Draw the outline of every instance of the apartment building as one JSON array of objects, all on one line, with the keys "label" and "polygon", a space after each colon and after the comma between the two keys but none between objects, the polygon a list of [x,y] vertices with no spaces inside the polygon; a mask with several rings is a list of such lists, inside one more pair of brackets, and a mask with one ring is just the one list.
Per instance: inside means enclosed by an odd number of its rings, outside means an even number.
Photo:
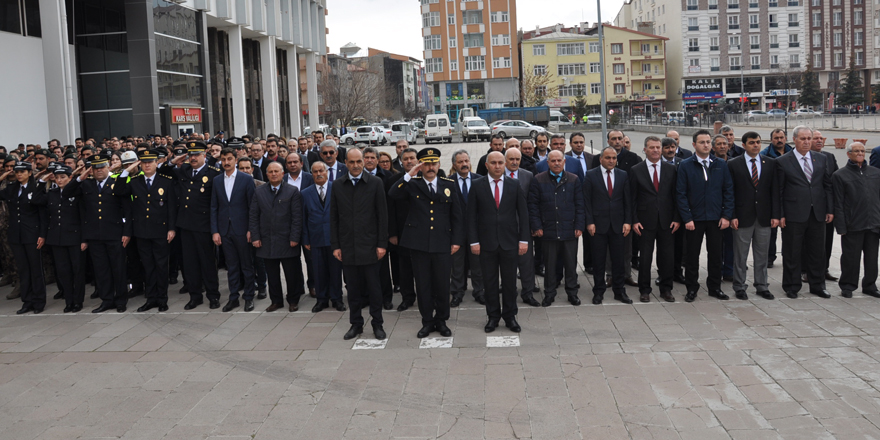
[{"label": "apartment building", "polygon": [[855,67],[862,75],[862,82],[865,87],[866,102],[872,102],[870,90],[870,85],[880,83],[880,52],[875,51],[880,47],[880,17],[876,16],[880,11],[880,4],[875,0],[805,0],[808,20],[809,55],[813,70],[817,72],[820,85],[823,91],[826,106],[831,105],[827,98],[839,88],[852,61]]},{"label": "apartment building", "polygon": [[518,81],[519,64],[516,50],[517,44],[516,0],[421,0],[422,26],[424,45],[425,77],[430,103],[427,110],[432,113],[446,113],[455,119],[462,108],[484,109],[518,105],[519,98]]},{"label": "apartment building", "polygon": [[[649,116],[664,111],[666,96],[666,38],[605,24],[604,29],[604,49],[600,46],[597,27],[586,29],[572,28],[567,32],[560,28],[556,31],[533,37],[531,33],[523,33],[521,48],[523,68],[534,75],[550,74],[552,81],[543,88],[556,88],[558,98],[547,100],[547,105],[566,111],[572,107],[577,96],[585,97],[588,105],[597,106],[601,104],[601,70],[605,70],[606,86],[606,100],[609,109],[620,110],[627,114],[643,114]],[[600,50],[604,50],[605,65],[600,64]]]}]

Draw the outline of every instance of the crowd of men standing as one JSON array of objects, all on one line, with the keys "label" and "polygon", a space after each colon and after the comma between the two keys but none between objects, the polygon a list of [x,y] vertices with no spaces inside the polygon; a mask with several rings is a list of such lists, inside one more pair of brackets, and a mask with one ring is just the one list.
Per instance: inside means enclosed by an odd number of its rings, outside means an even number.
[{"label": "crowd of men standing", "polygon": [[[207,305],[225,311],[254,310],[256,299],[270,299],[266,312],[297,311],[303,295],[316,297],[313,313],[332,307],[345,312],[342,290],[345,285],[351,326],[344,339],[355,338],[365,330],[364,308],[368,309],[375,338],[386,339],[382,313],[394,309],[394,293],[399,293],[398,312],[417,305],[423,325],[416,336],[449,335],[450,308],[461,305],[470,279],[474,301],[486,306],[488,334],[501,324],[519,333],[517,296],[530,307],[551,306],[561,285],[570,304],[580,305],[577,262],[579,244],[585,269],[593,276],[592,304],[601,304],[609,286],[616,301],[631,304],[625,285],[637,287],[640,302],[649,302],[655,285],[662,300],[674,303],[673,281],[686,285],[685,301],[694,302],[701,287],[699,272],[704,239],[707,295],[728,301],[721,282],[730,281],[736,299],[748,300],[747,261],[751,250],[753,261],[752,283],[757,296],[771,300],[766,269],[774,265],[778,228],[782,229],[783,293],[795,299],[807,282],[809,293],[828,299],[826,280],[838,280],[827,271],[835,229],[842,243],[840,293],[848,299],[856,289],[877,298],[877,259],[880,240],[880,170],[867,163],[865,146],[856,142],[847,147],[847,162],[841,168],[832,154],[822,151],[826,138],[804,125],[794,128],[789,146],[784,130],[773,130],[766,149],[758,132],[743,133],[737,146],[732,128],[725,126],[718,135],[701,129],[692,136],[690,152],[675,131],[644,139],[644,159],[631,151],[629,139],[619,129],[608,132],[607,145],[595,154],[586,153],[583,133],[544,135],[525,141],[494,136],[473,173],[470,155],[462,149],[453,153],[448,174],[440,168],[441,151],[430,146],[417,151],[402,140],[396,144],[396,158],[366,146],[347,149],[320,133],[288,141],[271,134],[264,140],[216,137],[205,142],[199,136],[169,144],[164,137],[107,142],[97,151],[85,142],[63,148],[54,140],[47,149],[25,146],[4,155],[0,186],[0,242],[9,249],[3,262],[3,284],[16,283],[8,299],[21,298],[19,314],[42,312],[46,305],[46,273],[53,273],[68,313],[82,310],[86,286],[92,281],[101,304],[91,312],[125,311],[130,297],[146,296],[138,311],[168,310],[168,289],[183,275],[182,293],[190,294],[185,311]],[[221,294],[218,267],[225,267],[229,290]],[[859,284],[860,259],[866,271]],[[535,278],[543,276],[543,293]]]}]

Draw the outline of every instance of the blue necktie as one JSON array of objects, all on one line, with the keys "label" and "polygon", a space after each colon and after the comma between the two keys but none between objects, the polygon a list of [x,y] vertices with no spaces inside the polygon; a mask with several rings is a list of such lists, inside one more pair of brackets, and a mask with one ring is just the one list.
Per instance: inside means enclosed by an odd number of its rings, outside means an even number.
[{"label": "blue necktie", "polygon": [[361,179],[359,178],[353,178],[352,181],[353,186],[355,186],[358,182]]},{"label": "blue necktie", "polygon": [[462,180],[462,195],[465,203],[467,203],[468,199],[468,187],[467,180],[464,176],[459,178]]}]

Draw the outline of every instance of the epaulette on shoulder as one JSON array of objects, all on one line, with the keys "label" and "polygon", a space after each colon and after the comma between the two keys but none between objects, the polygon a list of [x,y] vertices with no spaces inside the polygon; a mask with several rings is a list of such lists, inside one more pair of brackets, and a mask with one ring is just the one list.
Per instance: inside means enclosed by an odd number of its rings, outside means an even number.
[{"label": "epaulette on shoulder", "polygon": [[413,177],[411,178],[413,179],[420,179],[424,178],[420,175]]},{"label": "epaulette on shoulder", "polygon": [[157,175],[165,178],[171,180],[172,178],[173,177],[166,175],[162,174],[158,174],[157,172]]},{"label": "epaulette on shoulder", "polygon": [[451,182],[455,182],[456,181],[447,177],[440,177],[440,179]]},{"label": "epaulette on shoulder", "polygon": [[219,173],[220,169],[219,168],[209,165],[208,166],[209,168],[215,171],[218,171]]}]

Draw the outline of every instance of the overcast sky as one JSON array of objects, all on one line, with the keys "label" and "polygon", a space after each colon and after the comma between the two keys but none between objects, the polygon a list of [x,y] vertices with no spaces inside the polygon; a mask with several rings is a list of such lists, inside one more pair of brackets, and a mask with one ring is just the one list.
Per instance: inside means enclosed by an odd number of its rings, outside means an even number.
[{"label": "overcast sky", "polygon": [[[330,30],[327,39],[330,52],[338,55],[341,46],[351,42],[355,43],[365,51],[370,47],[419,59],[423,58],[422,46],[420,0],[328,0],[327,26]],[[526,30],[531,30],[538,26],[548,26],[559,23],[569,26],[576,25],[582,21],[597,22],[597,1],[586,0],[518,0],[517,5],[517,27]],[[624,0],[601,0],[603,21],[609,22],[613,20]]]}]

